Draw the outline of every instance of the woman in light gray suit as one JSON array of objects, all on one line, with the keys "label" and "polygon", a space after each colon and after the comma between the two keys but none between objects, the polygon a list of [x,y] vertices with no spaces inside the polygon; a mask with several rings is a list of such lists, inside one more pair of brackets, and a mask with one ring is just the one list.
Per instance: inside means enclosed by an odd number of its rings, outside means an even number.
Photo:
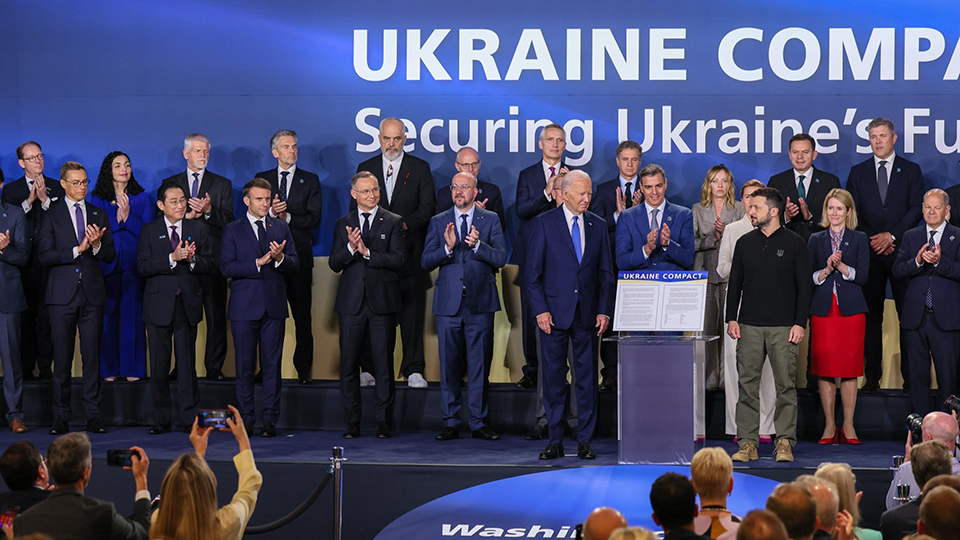
[{"label": "woman in light gray suit", "polygon": [[742,203],[735,200],[734,176],[724,164],[712,166],[707,173],[701,192],[701,202],[692,208],[694,225],[695,245],[695,259],[693,271],[708,271],[707,295],[705,311],[704,334],[721,336],[721,340],[715,340],[707,343],[705,363],[705,381],[707,389],[717,389],[722,387],[723,329],[724,300],[726,296],[727,279],[719,276],[717,269],[719,248],[726,224],[739,220],[746,214]]}]

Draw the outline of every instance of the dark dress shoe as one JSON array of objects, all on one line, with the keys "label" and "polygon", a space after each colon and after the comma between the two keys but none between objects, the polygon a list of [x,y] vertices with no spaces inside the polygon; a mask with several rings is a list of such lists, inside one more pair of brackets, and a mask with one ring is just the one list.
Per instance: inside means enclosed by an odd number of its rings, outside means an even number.
[{"label": "dark dress shoe", "polygon": [[254,428],[254,421],[250,420],[251,421],[245,421],[244,424],[245,430],[249,438],[253,436]]},{"label": "dark dress shoe", "polygon": [[548,429],[546,425],[542,425],[538,424],[531,432],[531,433],[525,436],[525,440],[542,440],[548,438]]},{"label": "dark dress shoe", "polygon": [[161,425],[157,424],[150,428],[148,432],[151,435],[158,435],[168,433],[171,431],[170,425]]},{"label": "dark dress shoe", "polygon": [[301,385],[306,385],[310,384],[311,380],[312,379],[308,376],[300,375],[298,377],[298,383]]},{"label": "dark dress shoe", "polygon": [[564,450],[562,444],[556,443],[558,444],[549,444],[544,451],[539,454],[539,459],[544,460],[550,460],[559,458],[564,456]]},{"label": "dark dress shoe", "polygon": [[444,441],[456,439],[460,439],[460,434],[458,428],[449,427],[445,427],[442,431],[435,436],[435,440]]},{"label": "dark dress shoe", "polygon": [[269,438],[277,436],[275,423],[270,421],[266,421],[262,426],[260,436]]},{"label": "dark dress shoe", "polygon": [[589,442],[583,442],[578,444],[578,457],[581,459],[587,459],[589,460],[596,459],[596,454]]},{"label": "dark dress shoe", "polygon": [[472,438],[492,441],[500,439],[500,435],[488,427],[484,426],[472,432]]},{"label": "dark dress shoe", "polygon": [[379,439],[386,439],[392,436],[390,428],[386,422],[378,422],[376,429],[376,437]]},{"label": "dark dress shoe", "polygon": [[101,418],[96,417],[87,421],[86,428],[86,432],[89,433],[102,434],[107,432]]},{"label": "dark dress shoe", "polygon": [[516,388],[528,389],[532,389],[536,388],[537,382],[537,376],[535,375],[525,374],[516,384]]},{"label": "dark dress shoe", "polygon": [[209,381],[225,381],[226,379],[221,370],[212,370],[206,373],[206,379]]},{"label": "dark dress shoe", "polygon": [[860,391],[862,393],[868,394],[875,393],[880,389],[879,381],[874,379],[867,379]]},{"label": "dark dress shoe", "polygon": [[346,430],[342,435],[343,438],[348,439],[352,439],[356,438],[360,436],[360,432],[358,424],[352,423],[348,423]]},{"label": "dark dress shoe", "polygon": [[54,435],[61,435],[65,434],[69,432],[69,428],[67,422],[61,420],[57,420],[49,430],[49,434]]},{"label": "dark dress shoe", "polygon": [[611,375],[604,377],[599,387],[599,391],[605,391],[617,392],[617,379],[616,375]]}]

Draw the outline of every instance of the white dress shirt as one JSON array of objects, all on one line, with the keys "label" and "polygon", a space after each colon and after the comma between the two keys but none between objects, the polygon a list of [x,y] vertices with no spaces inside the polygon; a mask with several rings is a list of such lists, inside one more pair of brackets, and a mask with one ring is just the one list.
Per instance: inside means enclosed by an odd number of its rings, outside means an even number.
[{"label": "white dress shirt", "polygon": [[[399,156],[394,160],[389,160],[384,153],[382,157],[383,175],[388,203],[392,202],[392,197],[397,176],[398,176],[404,154],[402,151]],[[388,172],[391,164],[393,167],[393,174],[388,176]]]},{"label": "white dress shirt", "polygon": [[[366,212],[370,214],[368,218],[369,222],[368,226],[372,229],[376,215],[379,206],[375,205],[372,209]],[[364,221],[363,210],[358,207],[357,209],[359,221],[359,230],[362,232],[363,225]],[[349,240],[347,242],[347,248],[350,254],[353,255],[357,252],[351,246]],[[363,257],[369,260],[369,255]]]},{"label": "white dress shirt", "polygon": [[[79,233],[77,226],[76,214],[74,205],[79,202],[85,225],[89,225],[90,223],[87,214],[86,206],[84,201],[72,201],[69,197],[65,197],[64,202],[67,206],[69,215],[72,223],[75,234],[79,237]],[[79,255],[79,246],[73,248],[72,252],[75,260]],[[100,250],[100,246],[94,247],[91,246],[93,254],[97,254]]]},{"label": "white dress shirt", "polygon": [[[288,200],[295,173],[297,169],[296,164],[294,164],[288,169],[284,169],[281,167],[277,166],[277,174],[278,190],[281,186],[282,172],[288,172],[286,190],[284,194],[284,200]],[[272,201],[269,211],[269,216],[277,218],[278,216],[273,212]],[[285,221],[289,224],[291,220],[291,216],[288,210],[286,213]]]},{"label": "white dress shirt", "polygon": [[[473,224],[473,219],[475,212],[476,205],[471,205],[471,207],[465,214],[455,207],[454,206],[455,217],[455,221],[454,223],[458,240],[463,243],[465,239],[461,234],[461,215],[467,215],[467,231],[469,235]],[[452,256],[453,251],[448,248],[444,241],[444,248],[447,256]],[[479,242],[471,249],[475,254],[479,248],[480,242]]]}]

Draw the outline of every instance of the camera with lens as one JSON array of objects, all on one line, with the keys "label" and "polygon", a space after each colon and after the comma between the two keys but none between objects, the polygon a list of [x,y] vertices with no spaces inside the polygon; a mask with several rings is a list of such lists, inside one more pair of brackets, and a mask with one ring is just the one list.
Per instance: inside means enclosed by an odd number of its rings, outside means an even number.
[{"label": "camera with lens", "polygon": [[922,432],[923,416],[916,413],[911,413],[906,419],[906,427],[913,435],[913,441],[916,443],[922,440]]},{"label": "camera with lens", "polygon": [[950,411],[956,412],[960,415],[960,399],[955,395],[950,395],[945,402],[944,405],[945,408]]}]

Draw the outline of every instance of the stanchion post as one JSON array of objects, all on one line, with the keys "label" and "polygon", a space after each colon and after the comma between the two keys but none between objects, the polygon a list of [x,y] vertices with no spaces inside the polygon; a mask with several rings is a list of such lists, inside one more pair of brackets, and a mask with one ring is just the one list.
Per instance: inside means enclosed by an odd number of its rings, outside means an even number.
[{"label": "stanchion post", "polygon": [[347,461],[343,456],[343,447],[335,446],[332,450],[332,457],[330,458],[333,470],[334,494],[333,540],[341,540],[342,530],[342,462]]}]

